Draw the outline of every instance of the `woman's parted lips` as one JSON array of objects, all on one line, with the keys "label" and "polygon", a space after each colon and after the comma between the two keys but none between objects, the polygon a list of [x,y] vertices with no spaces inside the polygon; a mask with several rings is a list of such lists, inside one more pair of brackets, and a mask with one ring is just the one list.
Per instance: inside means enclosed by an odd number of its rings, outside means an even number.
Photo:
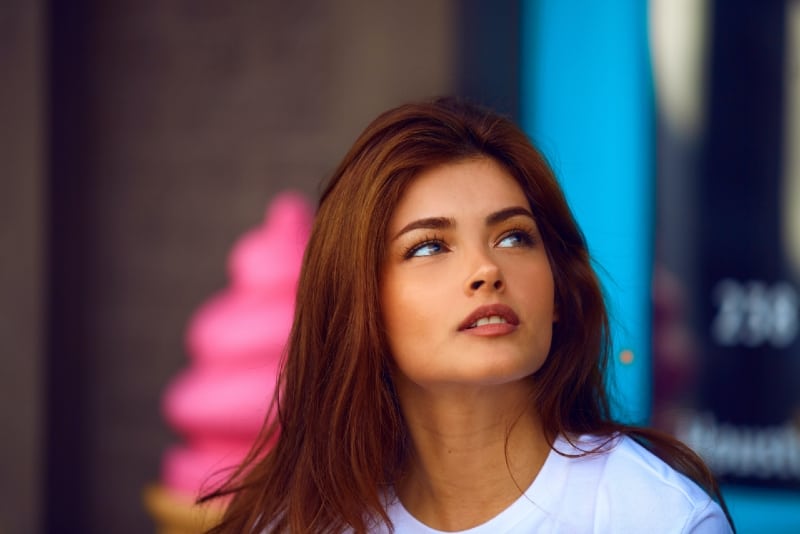
[{"label": "woman's parted lips", "polygon": [[515,312],[509,306],[497,303],[499,304],[484,305],[477,308],[466,317],[460,324],[458,328],[459,332],[470,328],[480,319],[495,316],[502,317],[506,322],[515,326],[519,324],[519,320]]}]

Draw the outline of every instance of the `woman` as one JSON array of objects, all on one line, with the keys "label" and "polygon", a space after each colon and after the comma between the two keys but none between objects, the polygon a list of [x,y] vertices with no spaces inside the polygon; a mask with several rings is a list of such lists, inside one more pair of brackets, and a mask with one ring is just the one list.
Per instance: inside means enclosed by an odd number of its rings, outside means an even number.
[{"label": "woman", "polygon": [[649,430],[629,427],[612,421],[605,384],[609,345],[608,320],[600,288],[582,234],[547,163],[515,125],[493,113],[451,98],[407,105],[386,112],[369,125],[345,157],[323,193],[301,273],[294,324],[273,410],[276,422],[267,425],[251,456],[225,487],[207,498],[234,495],[218,532],[455,532],[579,532],[666,531],[729,532],[726,515],[709,494],[722,501],[713,478],[697,455],[671,437]]}]

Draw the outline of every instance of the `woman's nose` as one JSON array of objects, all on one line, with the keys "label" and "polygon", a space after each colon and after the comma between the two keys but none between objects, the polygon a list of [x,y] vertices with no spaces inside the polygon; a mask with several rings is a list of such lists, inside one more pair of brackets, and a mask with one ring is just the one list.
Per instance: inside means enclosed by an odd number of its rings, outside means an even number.
[{"label": "woman's nose", "polygon": [[478,266],[471,275],[466,279],[465,290],[467,294],[472,294],[478,291],[482,288],[497,291],[503,291],[505,284],[504,277],[498,265],[489,258],[484,256]]}]

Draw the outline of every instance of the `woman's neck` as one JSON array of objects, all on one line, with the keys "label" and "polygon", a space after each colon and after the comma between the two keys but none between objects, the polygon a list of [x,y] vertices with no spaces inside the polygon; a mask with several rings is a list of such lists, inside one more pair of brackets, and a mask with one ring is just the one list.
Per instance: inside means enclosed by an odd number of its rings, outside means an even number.
[{"label": "woman's neck", "polygon": [[398,392],[413,444],[413,453],[408,462],[405,476],[397,484],[396,491],[405,508],[423,523],[440,530],[463,530],[480,524],[494,517],[517,499],[534,480],[550,451],[537,414],[531,403],[530,384],[521,382],[500,386],[430,391],[408,384],[399,385]]}]

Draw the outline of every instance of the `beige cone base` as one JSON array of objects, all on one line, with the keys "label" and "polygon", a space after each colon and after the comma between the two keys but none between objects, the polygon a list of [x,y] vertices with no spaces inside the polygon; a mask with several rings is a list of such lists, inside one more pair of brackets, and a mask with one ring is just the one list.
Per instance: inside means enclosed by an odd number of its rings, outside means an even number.
[{"label": "beige cone base", "polygon": [[222,518],[223,508],[213,503],[201,506],[195,504],[184,496],[173,492],[161,485],[152,485],[144,489],[143,496],[145,507],[156,524],[156,533],[161,534],[201,534],[216,525]]}]

